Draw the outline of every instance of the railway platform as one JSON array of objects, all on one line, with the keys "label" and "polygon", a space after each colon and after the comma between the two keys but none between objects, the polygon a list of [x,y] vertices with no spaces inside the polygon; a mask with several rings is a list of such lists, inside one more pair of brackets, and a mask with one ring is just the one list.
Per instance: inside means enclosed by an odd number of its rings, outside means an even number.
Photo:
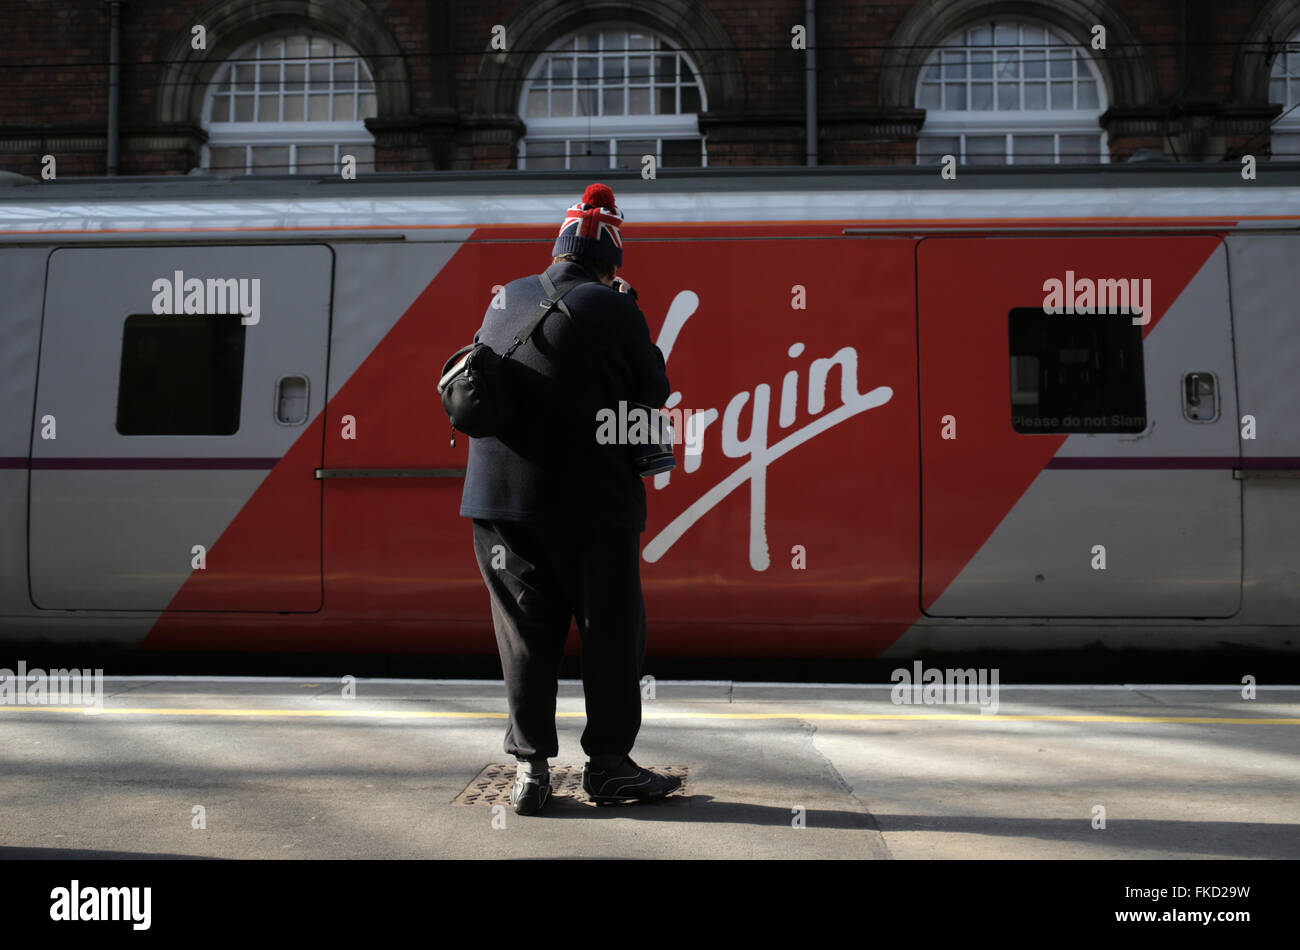
[{"label": "railway platform", "polygon": [[996,710],[972,704],[899,704],[892,686],[659,681],[643,704],[644,722],[634,757],[641,765],[674,770],[685,778],[684,790],[660,802],[598,809],[573,785],[584,760],[578,742],[584,719],[580,682],[562,680],[559,707],[560,756],[552,762],[556,798],[538,817],[517,817],[503,796],[514,766],[501,751],[506,701],[500,681],[437,680],[106,677],[101,708],[0,705],[0,858],[700,858],[781,859],[1300,858],[1300,687],[1263,686],[1248,700],[1239,686],[1115,685],[1001,686]]}]

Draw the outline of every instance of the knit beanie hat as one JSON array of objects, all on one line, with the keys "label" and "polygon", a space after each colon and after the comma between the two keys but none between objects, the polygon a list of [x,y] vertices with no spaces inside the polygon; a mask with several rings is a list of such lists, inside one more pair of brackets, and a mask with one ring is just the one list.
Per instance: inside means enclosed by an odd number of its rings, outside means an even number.
[{"label": "knit beanie hat", "polygon": [[586,188],[581,202],[569,207],[552,250],[552,256],[571,253],[584,255],[617,267],[622,265],[622,245],[620,229],[624,217],[616,208],[611,188],[599,183],[593,183]]}]

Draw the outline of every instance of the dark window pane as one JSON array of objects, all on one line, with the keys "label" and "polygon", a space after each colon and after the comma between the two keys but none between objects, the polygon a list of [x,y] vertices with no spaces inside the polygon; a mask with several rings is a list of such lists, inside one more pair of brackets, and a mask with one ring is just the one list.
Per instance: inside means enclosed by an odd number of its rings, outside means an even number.
[{"label": "dark window pane", "polygon": [[121,435],[233,435],[239,428],[245,337],[245,328],[238,313],[231,315],[131,315],[125,321],[119,383],[116,427]]},{"label": "dark window pane", "polygon": [[1130,314],[1046,314],[1041,308],[1014,308],[1009,315],[1012,427],[1019,433],[1134,433],[1146,430],[1146,421],[1142,326],[1133,324]]},{"label": "dark window pane", "polygon": [[585,141],[573,141],[570,146],[569,167],[575,170],[597,170],[610,168],[610,144],[608,139]]},{"label": "dark window pane", "polygon": [[[298,174],[315,175],[326,175],[333,174],[336,170],[334,158],[334,146],[299,146],[296,151],[296,170]],[[355,150],[351,146],[344,146],[342,150],[345,155]]]},{"label": "dark window pane", "polygon": [[1099,136],[1093,135],[1074,136],[1068,135],[1061,135],[1059,148],[1061,161],[1065,163],[1097,163],[1100,159]]},{"label": "dark window pane", "polygon": [[625,115],[625,89],[621,88],[602,89],[602,109],[604,115]]},{"label": "dark window pane", "polygon": [[645,155],[656,155],[656,140],[620,140],[616,141],[616,168],[641,170],[642,164]]},{"label": "dark window pane", "polygon": [[965,163],[976,165],[993,165],[1006,163],[1006,135],[980,136],[971,135],[966,137]]},{"label": "dark window pane", "polygon": [[1014,161],[1016,165],[1031,164],[1051,164],[1054,160],[1054,141],[1052,135],[1044,135],[1040,136],[1016,134],[1013,138],[1013,151]]}]

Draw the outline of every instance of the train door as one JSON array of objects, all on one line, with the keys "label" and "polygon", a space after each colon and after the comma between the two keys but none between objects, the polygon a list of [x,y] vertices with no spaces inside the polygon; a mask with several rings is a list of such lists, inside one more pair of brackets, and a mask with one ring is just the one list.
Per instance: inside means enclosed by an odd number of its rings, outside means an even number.
[{"label": "train door", "polygon": [[[325,245],[273,246],[59,249],[49,257],[33,438],[29,504],[30,588],[36,607],[54,609],[311,611],[321,605],[320,484],[313,475],[321,460],[321,433],[315,419],[323,402],[333,254]],[[272,507],[245,507],[260,484],[272,478],[285,482]],[[246,542],[222,546],[223,535],[239,533]]]},{"label": "train door", "polygon": [[922,489],[922,609],[943,617],[1226,617],[1238,611],[1241,588],[1241,506],[1236,393],[1226,257],[1222,242],[1216,236],[926,239],[917,247]]},{"label": "train door", "polygon": [[1243,613],[1249,612],[1250,623],[1292,625],[1300,610],[1300,468],[1300,379],[1295,370],[1297,358],[1296,301],[1300,300],[1300,235],[1285,233],[1238,233],[1228,236],[1237,363],[1244,369],[1237,388],[1241,404],[1243,517],[1249,536],[1243,585],[1249,594]]}]

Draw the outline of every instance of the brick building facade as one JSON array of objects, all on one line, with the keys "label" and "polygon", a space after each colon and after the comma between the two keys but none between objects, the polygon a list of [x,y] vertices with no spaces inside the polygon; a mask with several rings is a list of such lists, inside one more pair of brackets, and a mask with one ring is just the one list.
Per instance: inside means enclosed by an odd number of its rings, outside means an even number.
[{"label": "brick building facade", "polygon": [[[183,174],[205,168],[227,171],[332,171],[343,153],[360,149],[378,171],[536,167],[610,167],[606,160],[626,165],[647,150],[669,165],[791,165],[808,161],[808,75],[815,75],[816,161],[827,166],[913,163],[921,153],[959,150],[967,161],[1127,160],[1142,148],[1175,160],[1218,161],[1244,152],[1288,154],[1300,131],[1288,110],[1300,95],[1300,16],[1298,0],[815,0],[810,51],[797,48],[796,26],[807,26],[806,0],[482,0],[473,4],[438,0],[24,0],[8,8],[0,121],[0,169],[38,176],[44,155],[56,156],[59,176],[102,175],[108,170],[111,26],[116,15],[120,70],[117,133],[120,175]],[[1097,26],[1105,29],[1105,49],[1097,49]]]}]

